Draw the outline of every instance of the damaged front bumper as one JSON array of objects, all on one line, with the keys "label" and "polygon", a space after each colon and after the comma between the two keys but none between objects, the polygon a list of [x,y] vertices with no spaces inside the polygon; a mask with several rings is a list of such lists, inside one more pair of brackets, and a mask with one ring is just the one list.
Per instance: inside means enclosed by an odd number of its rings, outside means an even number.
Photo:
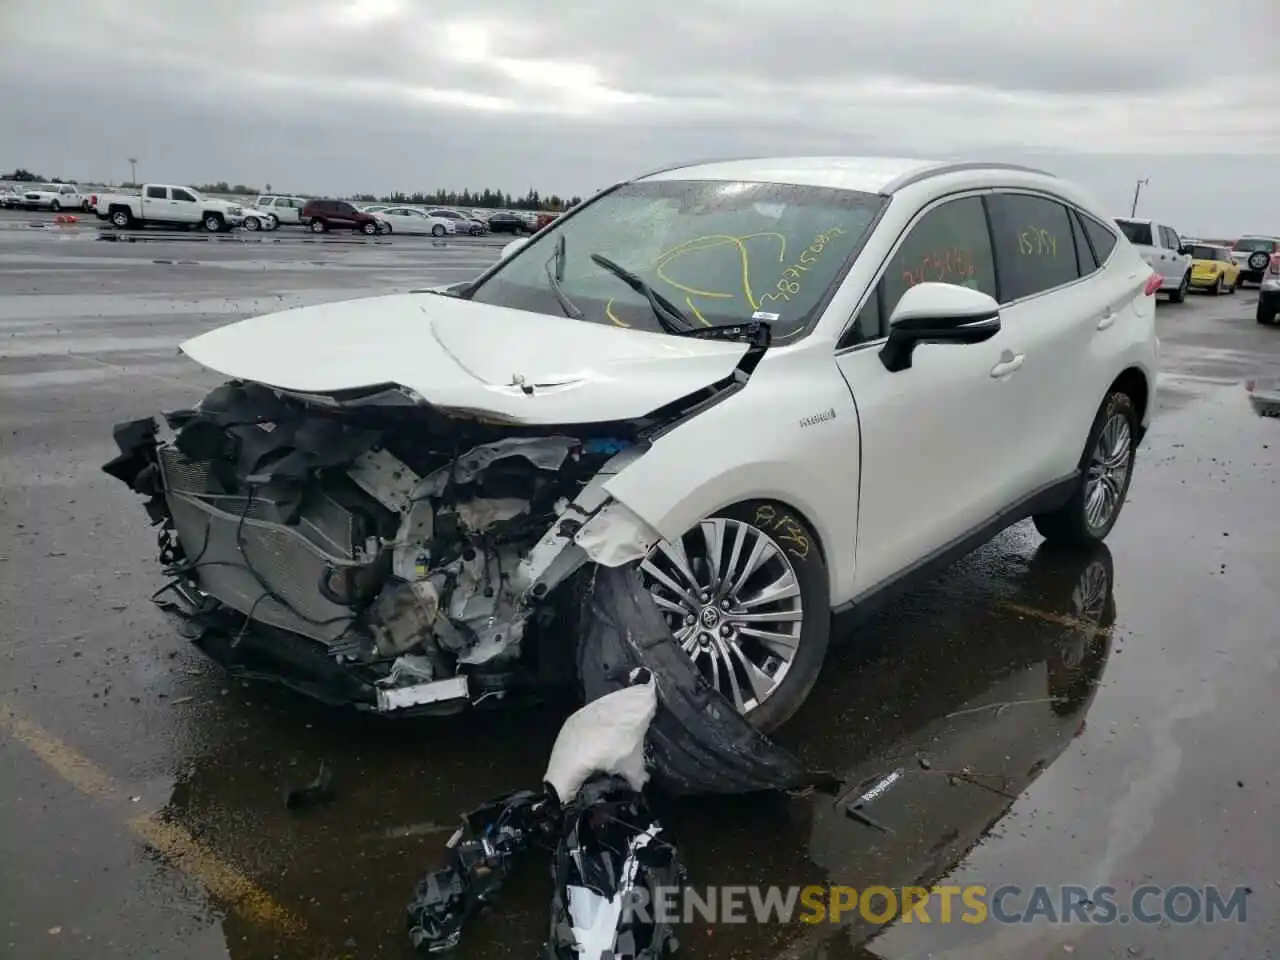
[{"label": "damaged front bumper", "polygon": [[158,537],[161,566],[171,579],[155,597],[200,649],[238,675],[280,682],[325,701],[393,714],[453,712],[473,704],[573,681],[573,647],[564,635],[561,585],[585,564],[617,566],[640,560],[661,537],[602,487],[644,449],[633,438],[600,434],[540,435],[400,405],[385,394],[327,408],[259,386],[232,381],[210,394],[197,409],[166,415],[173,438],[161,439],[161,425],[151,418],[122,424],[114,431],[120,454],[103,468],[142,496]]}]

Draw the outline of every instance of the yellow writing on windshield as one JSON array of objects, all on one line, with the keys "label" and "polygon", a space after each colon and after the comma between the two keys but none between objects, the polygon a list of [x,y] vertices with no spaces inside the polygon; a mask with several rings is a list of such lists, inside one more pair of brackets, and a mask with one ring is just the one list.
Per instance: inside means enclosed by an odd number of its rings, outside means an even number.
[{"label": "yellow writing on windshield", "polygon": [[[783,269],[772,290],[758,297],[753,287],[753,250],[758,270],[762,262],[772,263],[776,245],[776,263],[786,263],[787,238],[779,232],[761,232],[741,235],[713,234],[699,236],[662,251],[652,262],[657,278],[681,293],[690,313],[704,326],[711,325],[699,308],[699,300],[732,301],[742,297],[754,312],[766,301],[789,301],[801,293],[803,276],[817,263],[832,239],[845,234],[843,228],[831,227],[816,236],[791,264]],[[737,254],[739,267],[733,289],[709,289],[705,283],[672,276],[680,260],[690,254],[723,248]],[[615,326],[630,327],[614,310],[615,299],[611,298],[605,305],[605,315]],[[760,244],[749,246],[749,241],[770,241],[767,255],[762,252]],[[798,329],[773,337],[780,340],[800,333]]]},{"label": "yellow writing on windshield", "polygon": [[[762,296],[761,301],[788,301],[801,292],[802,286],[800,281],[803,276],[819,258],[832,238],[845,232],[842,228],[834,227],[817,235],[813,241],[800,255],[797,261],[783,270],[782,274],[775,286],[775,290]],[[753,308],[757,308],[759,304],[753,303]]]},{"label": "yellow writing on windshield", "polygon": [[1018,234],[1020,253],[1025,256],[1057,256],[1057,238],[1049,231],[1043,228],[1035,226],[1029,226]]}]

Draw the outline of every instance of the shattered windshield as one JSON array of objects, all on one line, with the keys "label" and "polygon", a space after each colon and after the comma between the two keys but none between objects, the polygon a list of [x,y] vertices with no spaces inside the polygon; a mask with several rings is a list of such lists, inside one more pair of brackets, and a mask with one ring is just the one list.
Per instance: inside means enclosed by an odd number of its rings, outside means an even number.
[{"label": "shattered windshield", "polygon": [[648,181],[624,185],[548,229],[470,295],[477,302],[560,316],[568,313],[556,288],[587,321],[657,332],[664,330],[648,298],[591,257],[603,257],[642,279],[655,295],[673,305],[697,327],[739,324],[756,318],[770,322],[773,343],[795,341],[809,331],[829,290],[853,260],[885,200],[877,195],[830,188],[750,182],[702,181]]}]

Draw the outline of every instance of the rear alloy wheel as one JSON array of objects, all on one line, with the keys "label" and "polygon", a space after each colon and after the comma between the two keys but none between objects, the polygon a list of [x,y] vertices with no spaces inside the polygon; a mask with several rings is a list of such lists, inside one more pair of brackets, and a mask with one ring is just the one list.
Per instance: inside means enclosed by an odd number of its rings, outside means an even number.
[{"label": "rear alloy wheel", "polygon": [[759,730],[771,731],[789,719],[805,701],[825,660],[831,626],[828,574],[815,534],[785,506],[753,500],[733,507],[702,521],[675,543],[663,542],[652,549],[640,567],[642,578],[675,638],[704,678]]},{"label": "rear alloy wheel", "polygon": [[1257,323],[1264,325],[1271,325],[1275,323],[1277,319],[1277,307],[1274,302],[1269,303],[1264,301],[1260,296],[1257,308],[1256,315]]},{"label": "rear alloy wheel", "polygon": [[1225,281],[1225,274],[1219,274],[1215,284],[1211,291],[1214,296],[1220,296],[1226,292]]},{"label": "rear alloy wheel", "polygon": [[309,226],[310,231],[314,233],[319,234],[326,232],[327,228],[327,224],[322,220],[317,218],[311,220]]},{"label": "rear alloy wheel", "polygon": [[1189,287],[1189,273],[1184,275],[1176,291],[1170,293],[1170,301],[1174,303],[1180,303],[1185,300]]},{"label": "rear alloy wheel", "polygon": [[1102,541],[1111,531],[1123,507],[1131,479],[1136,453],[1136,439],[1139,423],[1136,410],[1128,394],[1117,391],[1109,395],[1098,412],[1090,432],[1075,491],[1064,505],[1052,513],[1036,515],[1033,520],[1038,531],[1049,541],[1075,545],[1083,545]]},{"label": "rear alloy wheel", "polygon": [[131,215],[126,210],[116,210],[111,213],[110,217],[110,221],[115,227],[123,229],[129,227],[131,220]]},{"label": "rear alloy wheel", "polygon": [[50,209],[52,213],[57,213],[61,210],[61,206],[59,201],[55,199],[51,203]]}]

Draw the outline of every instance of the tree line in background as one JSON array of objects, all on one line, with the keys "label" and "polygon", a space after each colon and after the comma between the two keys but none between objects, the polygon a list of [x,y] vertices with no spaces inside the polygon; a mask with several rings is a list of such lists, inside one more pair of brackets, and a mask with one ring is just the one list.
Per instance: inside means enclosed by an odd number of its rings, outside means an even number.
[{"label": "tree line in background", "polygon": [[[578,196],[567,198],[554,194],[544,196],[532,188],[523,196],[486,188],[480,191],[466,189],[461,191],[443,190],[410,193],[399,192],[383,195],[368,193],[356,194],[346,199],[363,203],[381,202],[386,203],[449,207],[459,206],[492,209],[564,211],[582,202],[582,198]],[[270,183],[260,192],[257,187],[221,182],[191,185],[201,192],[212,194],[256,195],[260,193],[273,193]],[[0,174],[0,180],[23,182],[63,183],[62,179],[56,177],[46,178],[19,167],[10,174]],[[120,189],[139,189],[141,184],[127,182],[120,184]]]}]

